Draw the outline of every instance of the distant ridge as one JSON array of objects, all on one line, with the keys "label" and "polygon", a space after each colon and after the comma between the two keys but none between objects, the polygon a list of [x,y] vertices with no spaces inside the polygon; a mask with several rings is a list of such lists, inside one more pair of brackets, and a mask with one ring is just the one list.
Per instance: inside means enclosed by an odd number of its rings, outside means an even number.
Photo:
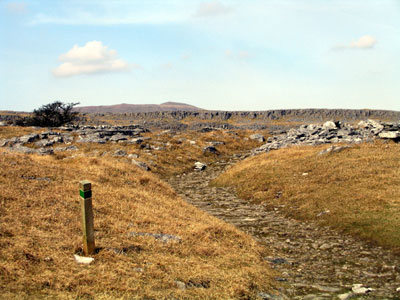
[{"label": "distant ridge", "polygon": [[128,104],[124,103],[115,105],[93,106],[83,106],[74,108],[74,110],[83,113],[128,113],[151,112],[155,112],[178,111],[199,111],[204,110],[197,107],[183,103],[175,102],[166,102],[161,104]]}]

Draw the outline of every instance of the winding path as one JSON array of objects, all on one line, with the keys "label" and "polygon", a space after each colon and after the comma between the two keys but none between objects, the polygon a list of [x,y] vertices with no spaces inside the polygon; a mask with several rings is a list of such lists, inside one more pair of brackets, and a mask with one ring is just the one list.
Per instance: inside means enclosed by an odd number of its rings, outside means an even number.
[{"label": "winding path", "polygon": [[[340,234],[328,228],[320,228],[312,223],[306,223],[284,217],[276,207],[274,211],[269,211],[262,205],[255,205],[236,197],[233,189],[209,187],[209,182],[229,167],[245,157],[238,155],[227,161],[219,161],[209,166],[202,172],[197,171],[171,178],[167,180],[180,196],[193,205],[219,218],[236,226],[243,231],[250,234],[262,243],[270,250],[271,256],[264,258],[270,261],[272,267],[281,273],[281,277],[275,279],[284,283],[283,294],[289,299],[400,299],[400,258],[379,247],[374,247],[347,235]],[[361,284],[367,288],[373,288],[371,292],[356,296],[348,294],[347,298],[342,294],[350,293],[354,284]]]}]

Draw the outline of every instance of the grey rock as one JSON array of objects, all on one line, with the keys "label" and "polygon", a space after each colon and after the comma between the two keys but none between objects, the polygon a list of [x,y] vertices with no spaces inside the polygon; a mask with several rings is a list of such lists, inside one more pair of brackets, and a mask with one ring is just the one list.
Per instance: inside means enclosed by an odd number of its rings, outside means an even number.
[{"label": "grey rock", "polygon": [[363,287],[363,285],[361,284],[354,284],[352,288],[352,292],[358,295],[365,294],[372,292],[374,290],[371,288]]},{"label": "grey rock", "polygon": [[259,142],[263,142],[265,141],[265,137],[263,135],[259,134],[253,134],[248,137],[252,140],[257,140]]},{"label": "grey rock", "polygon": [[79,150],[78,147],[77,147],[73,145],[69,145],[71,146],[63,147],[57,147],[53,150],[56,152],[72,151],[76,151]]},{"label": "grey rock", "polygon": [[122,157],[127,156],[127,155],[126,151],[119,149],[115,151],[113,155],[113,156],[118,157]]},{"label": "grey rock", "polygon": [[132,144],[139,144],[143,143],[144,139],[142,137],[138,137],[136,138],[130,139],[129,143]]},{"label": "grey rock", "polygon": [[186,288],[186,284],[184,282],[180,281],[176,280],[178,281],[175,281],[175,283],[178,288],[178,289],[183,290],[187,289]]},{"label": "grey rock", "polygon": [[398,131],[383,131],[385,132],[381,132],[377,135],[381,138],[386,139],[400,139],[400,132]]},{"label": "grey rock", "polygon": [[132,165],[133,164],[145,170],[145,171],[149,171],[151,170],[149,166],[145,163],[140,161],[138,161],[134,159],[132,159],[131,163],[132,161]]},{"label": "grey rock", "polygon": [[14,151],[22,153],[29,154],[37,153],[37,151],[36,149],[28,148],[30,147],[23,146],[20,144],[16,144],[10,149],[13,151]]},{"label": "grey rock", "polygon": [[278,295],[271,295],[273,294],[263,292],[259,292],[257,296],[263,300],[283,300],[284,298],[282,296]]},{"label": "grey rock", "polygon": [[128,157],[129,158],[133,159],[138,158],[139,158],[139,155],[134,153],[135,154],[129,154]]},{"label": "grey rock", "polygon": [[30,135],[25,135],[21,137],[19,137],[19,140],[22,144],[35,142],[35,141],[39,139],[39,135],[37,134],[28,134]]},{"label": "grey rock", "polygon": [[286,259],[278,257],[279,258],[270,259],[269,261],[274,264],[284,264],[289,262]]},{"label": "grey rock", "polygon": [[346,293],[338,295],[338,299],[343,300],[348,300],[352,298],[353,298],[354,294],[352,293]]},{"label": "grey rock", "polygon": [[126,141],[128,140],[127,136],[120,134],[115,134],[117,135],[114,135],[108,140],[114,142]]},{"label": "grey rock", "polygon": [[38,154],[43,155],[49,155],[54,154],[54,150],[50,148],[39,148],[37,151]]},{"label": "grey rock", "polygon": [[203,148],[203,153],[210,153],[217,154],[218,152],[218,150],[213,146],[207,146]]},{"label": "grey rock", "polygon": [[213,146],[224,145],[225,145],[225,142],[221,141],[210,141],[206,143]]},{"label": "grey rock", "polygon": [[336,124],[332,121],[328,121],[324,123],[322,127],[325,130],[330,130],[337,129],[337,128]]},{"label": "grey rock", "polygon": [[337,153],[343,151],[343,150],[351,148],[350,146],[336,146],[334,145],[326,149],[319,152],[319,155],[322,155],[332,153]]},{"label": "grey rock", "polygon": [[54,145],[55,142],[51,140],[45,139],[41,139],[43,140],[40,140],[36,142],[35,143],[36,146],[43,147],[48,147]]},{"label": "grey rock", "polygon": [[194,165],[194,170],[198,171],[202,171],[206,169],[207,165],[203,163],[199,162],[196,162]]},{"label": "grey rock", "polygon": [[129,232],[128,235],[129,237],[142,236],[147,236],[155,238],[155,239],[164,243],[167,243],[172,241],[179,242],[183,239],[181,237],[169,234],[156,233],[138,232]]}]

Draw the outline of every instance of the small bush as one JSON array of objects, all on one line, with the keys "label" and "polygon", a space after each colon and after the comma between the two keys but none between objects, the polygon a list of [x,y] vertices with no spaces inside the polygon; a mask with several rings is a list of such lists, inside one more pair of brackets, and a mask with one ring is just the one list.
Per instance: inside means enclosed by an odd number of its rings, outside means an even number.
[{"label": "small bush", "polygon": [[51,127],[58,127],[68,123],[70,123],[78,119],[78,112],[73,111],[73,107],[80,103],[68,103],[66,104],[59,101],[55,101],[55,102],[41,106],[39,109],[35,109],[32,117],[26,117],[20,118],[15,121],[15,124],[21,126],[28,126]]}]

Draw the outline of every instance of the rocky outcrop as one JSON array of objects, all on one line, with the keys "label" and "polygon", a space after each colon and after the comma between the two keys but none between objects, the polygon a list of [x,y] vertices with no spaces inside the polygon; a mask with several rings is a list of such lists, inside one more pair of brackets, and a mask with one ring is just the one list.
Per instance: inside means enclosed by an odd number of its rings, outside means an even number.
[{"label": "rocky outcrop", "polygon": [[356,127],[349,124],[338,121],[339,122],[328,121],[321,125],[309,124],[311,125],[303,125],[297,128],[276,132],[273,137],[267,138],[267,143],[258,148],[253,151],[254,154],[275,150],[292,145],[314,145],[334,143],[359,143],[365,141],[371,141],[377,138],[386,139],[390,139],[399,142],[400,140],[400,123],[385,123],[373,120],[369,120],[365,121],[361,121]]},{"label": "rocky outcrop", "polygon": [[162,120],[166,119],[175,120],[181,120],[188,118],[202,120],[227,121],[233,119],[266,120],[279,120],[284,118],[286,120],[301,122],[314,121],[323,121],[333,119],[339,119],[345,121],[367,119],[382,119],[396,121],[400,119],[400,112],[396,111],[380,110],[372,110],[364,109],[360,110],[342,109],[284,109],[280,110],[256,111],[211,111],[207,110],[201,111],[156,111],[150,112],[128,113],[121,114],[121,117],[137,120]]},{"label": "rocky outcrop", "polygon": [[[39,134],[30,134],[19,137],[15,137],[8,139],[0,140],[0,147],[8,147],[13,151],[25,153],[49,154],[53,154],[53,152],[70,151],[77,150],[77,146],[57,147],[54,150],[48,147],[54,146],[56,144],[70,144],[74,141],[81,143],[98,143],[103,144],[107,142],[115,142],[113,143],[124,142],[134,144],[140,144],[144,139],[139,134],[150,131],[143,126],[135,125],[131,125],[129,126],[79,126],[61,127],[61,132],[51,131],[46,131]],[[123,155],[116,153],[115,156],[123,156]]]}]

